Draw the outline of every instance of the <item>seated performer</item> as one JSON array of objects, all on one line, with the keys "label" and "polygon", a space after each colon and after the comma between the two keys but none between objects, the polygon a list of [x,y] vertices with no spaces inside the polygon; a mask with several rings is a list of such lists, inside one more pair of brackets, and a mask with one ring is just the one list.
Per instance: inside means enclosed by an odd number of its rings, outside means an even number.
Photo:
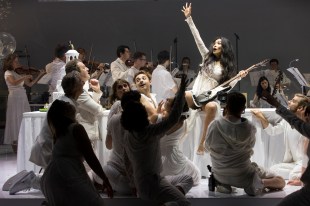
[{"label": "seated performer", "polygon": [[255,108],[271,108],[272,106],[267,102],[262,99],[261,99],[263,90],[264,91],[268,91],[267,92],[271,93],[271,87],[269,83],[269,81],[265,76],[261,76],[259,80],[256,88],[256,92],[253,99],[250,104],[250,107]]},{"label": "seated performer", "polygon": [[[170,181],[160,175],[162,167],[161,154],[159,146],[160,139],[172,126],[176,124],[181,114],[185,101],[184,97],[185,85],[186,87],[185,77],[183,77],[181,81],[181,85],[178,93],[176,97],[176,102],[168,118],[159,123],[153,124],[149,123],[146,109],[140,102],[132,101],[123,106],[123,111],[120,121],[125,130],[124,135],[124,139],[125,151],[129,161],[132,170],[127,170],[128,173],[132,172],[133,181],[136,188],[138,196],[144,200],[148,200],[160,205],[165,204],[170,205],[190,205],[189,201],[185,198],[184,194],[187,193],[192,186],[193,182],[192,178],[187,175],[181,175],[174,177]],[[176,185],[175,188],[172,184]],[[130,165],[126,163],[127,166]]]},{"label": "seated performer", "polygon": [[[231,78],[235,75],[236,68],[234,60],[234,55],[232,46],[230,42],[227,38],[223,37],[217,37],[211,44],[209,50],[205,45],[201,38],[199,33],[195,25],[191,16],[191,4],[185,4],[182,11],[186,18],[185,22],[187,22],[192,33],[200,53],[202,57],[202,63],[201,68],[196,79],[195,80],[192,91],[186,92],[186,100],[190,108],[195,109],[199,108],[206,113],[204,122],[203,131],[200,138],[200,142],[198,147],[197,154],[204,154],[204,146],[207,130],[210,123],[219,113],[219,104],[215,101],[211,101],[206,103],[204,97],[207,92],[222,83]],[[247,72],[243,71],[239,72],[240,77],[246,77]],[[229,84],[230,88],[236,85],[237,81],[234,81]],[[201,100],[195,101],[194,97],[202,96]]]},{"label": "seated performer", "polygon": [[[303,137],[298,131],[291,127],[291,125],[283,119],[279,122],[273,125],[269,123],[268,119],[264,115],[260,110],[253,110],[252,113],[258,118],[261,123],[264,130],[268,135],[273,136],[283,134],[284,141],[285,147],[285,151],[283,159],[283,162],[272,166],[270,169],[280,175],[285,179],[292,180],[296,180],[300,179],[301,173],[302,162],[303,152]],[[307,97],[301,94],[295,94],[294,98],[288,102],[288,109],[296,115],[300,115],[305,103],[309,101]]]},{"label": "seated performer", "polygon": [[242,188],[249,195],[253,196],[259,194],[264,188],[277,189],[281,189],[285,186],[285,182],[283,178],[275,175],[266,171],[255,163],[250,161],[251,156],[253,153],[253,149],[255,142],[255,138],[256,128],[246,119],[241,117],[241,115],[245,109],[246,100],[245,96],[237,92],[228,93],[227,102],[224,112],[224,116],[214,120],[210,125],[208,131],[205,145],[211,156],[213,174],[217,182],[217,191],[227,193],[233,192],[231,186]]}]

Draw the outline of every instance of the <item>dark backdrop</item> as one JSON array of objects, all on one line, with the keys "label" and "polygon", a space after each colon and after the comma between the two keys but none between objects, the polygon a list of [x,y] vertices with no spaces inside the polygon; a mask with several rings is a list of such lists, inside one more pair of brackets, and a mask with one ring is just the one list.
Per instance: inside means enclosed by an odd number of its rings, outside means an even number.
[{"label": "dark backdrop", "polygon": [[[42,68],[53,59],[53,50],[57,43],[65,42],[71,40],[76,47],[83,47],[89,52],[92,44],[92,58],[102,62],[112,62],[116,57],[116,47],[121,44],[129,45],[133,51],[135,45],[137,50],[146,52],[150,61],[152,52],[152,59],[156,60],[156,55],[160,50],[172,48],[175,57],[175,49],[173,41],[176,37],[178,41],[178,62],[184,56],[189,56],[192,60],[192,68],[198,68],[201,58],[180,8],[186,2],[180,0],[134,1],[107,1],[75,2],[41,2],[34,0],[11,0],[11,12],[6,19],[0,21],[0,31],[11,33],[17,41],[17,50],[23,50],[26,44],[29,53],[31,66]],[[310,1],[306,0],[232,0],[219,0],[215,1],[199,0],[193,0],[193,11],[192,16],[207,46],[218,35],[224,36],[230,39],[236,47],[235,33],[239,35],[239,69],[245,68],[265,58],[279,58],[281,69],[287,69],[290,61],[296,58],[301,60],[292,64],[304,72],[309,72],[310,62],[309,42],[310,30],[309,24],[310,14]],[[253,96],[255,87],[251,87],[249,77],[241,81],[240,88],[241,92],[247,92],[250,100]],[[1,70],[1,90],[2,94],[7,91],[3,78],[3,74]],[[298,83],[293,83],[289,93],[300,91]],[[25,63],[25,58],[20,60]],[[295,80],[288,74],[291,79]]]}]

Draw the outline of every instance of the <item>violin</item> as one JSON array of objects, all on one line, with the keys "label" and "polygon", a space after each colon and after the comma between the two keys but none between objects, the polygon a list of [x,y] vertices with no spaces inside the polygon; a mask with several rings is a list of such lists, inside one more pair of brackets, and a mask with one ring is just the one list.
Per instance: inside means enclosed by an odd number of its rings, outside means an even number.
[{"label": "violin", "polygon": [[32,67],[28,67],[20,66],[22,67],[15,68],[15,72],[20,75],[30,75],[35,76],[39,74],[40,72],[41,71]]},{"label": "violin", "polygon": [[134,61],[131,59],[129,59],[125,61],[126,66],[128,67],[132,67],[134,65]]}]

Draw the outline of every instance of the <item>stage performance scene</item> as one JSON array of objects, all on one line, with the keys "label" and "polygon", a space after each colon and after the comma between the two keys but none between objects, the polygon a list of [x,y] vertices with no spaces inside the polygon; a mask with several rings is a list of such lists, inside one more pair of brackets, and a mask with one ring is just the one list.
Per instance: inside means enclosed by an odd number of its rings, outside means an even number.
[{"label": "stage performance scene", "polygon": [[293,7],[290,0],[272,1],[265,0],[249,2],[245,0],[228,1],[224,0],[215,1],[129,0],[90,1],[44,0],[19,1],[15,0],[2,0],[0,4],[0,178],[0,205],[34,205],[55,206],[76,205],[80,206],[97,205],[135,206],[192,205],[310,206],[309,140],[310,136],[310,62],[308,37],[310,28],[304,28],[309,17],[310,1],[296,0]]}]

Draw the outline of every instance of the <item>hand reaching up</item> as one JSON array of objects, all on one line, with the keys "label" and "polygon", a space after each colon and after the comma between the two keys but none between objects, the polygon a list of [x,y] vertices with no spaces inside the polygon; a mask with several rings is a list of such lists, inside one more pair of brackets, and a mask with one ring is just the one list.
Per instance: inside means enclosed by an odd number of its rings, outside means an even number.
[{"label": "hand reaching up", "polygon": [[184,7],[183,5],[183,9],[181,10],[184,14],[186,18],[190,17],[191,15],[191,3],[188,4],[187,2]]},{"label": "hand reaching up", "polygon": [[182,74],[181,77],[181,81],[180,85],[179,92],[185,92],[185,90],[189,80],[187,80],[187,75],[186,74]]}]

